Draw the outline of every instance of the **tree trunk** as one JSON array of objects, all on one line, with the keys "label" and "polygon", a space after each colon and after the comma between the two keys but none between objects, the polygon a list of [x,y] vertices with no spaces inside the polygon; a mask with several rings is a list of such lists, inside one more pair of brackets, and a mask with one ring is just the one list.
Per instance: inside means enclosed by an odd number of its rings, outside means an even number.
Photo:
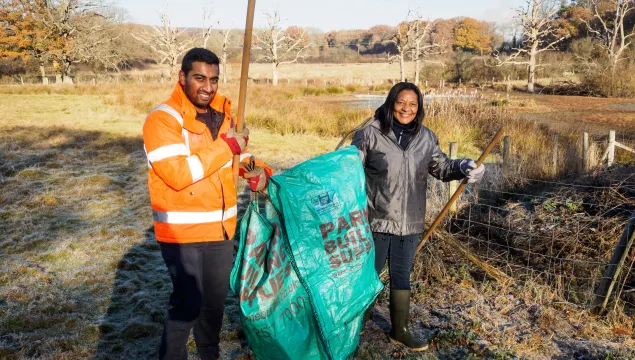
[{"label": "tree trunk", "polygon": [[401,82],[405,82],[405,65],[404,56],[402,52],[399,56],[400,60],[400,68]]},{"label": "tree trunk", "polygon": [[610,70],[612,75],[615,75],[616,70],[617,70],[620,57],[620,54],[610,54]]},{"label": "tree trunk", "polygon": [[44,64],[45,63],[41,62],[39,64],[39,68],[42,81],[42,82],[44,85],[48,85],[48,79],[46,76]]},{"label": "tree trunk", "polygon": [[228,52],[224,51],[222,57],[222,66],[223,64],[222,74],[223,84],[227,84],[227,53]]},{"label": "tree trunk", "polygon": [[277,64],[274,62],[272,62],[272,68],[273,74],[272,72],[273,80],[273,86],[277,86],[278,84],[278,73]]},{"label": "tree trunk", "polygon": [[53,62],[53,66],[55,74],[55,83],[57,84],[61,84],[62,82],[62,73],[60,65],[58,60],[54,60]]},{"label": "tree trunk", "polygon": [[536,41],[532,46],[530,54],[530,58],[528,68],[528,80],[527,91],[530,93],[534,93],[535,91],[534,87],[536,67],[537,57],[537,50],[538,44]]},{"label": "tree trunk", "polygon": [[178,62],[177,64],[178,56],[177,58],[176,56],[171,58],[171,67],[170,72],[168,78],[171,81],[178,71]]},{"label": "tree trunk", "polygon": [[421,71],[420,62],[421,62],[420,59],[416,58],[418,59],[415,62],[415,75],[414,82],[415,86],[417,86],[419,85],[420,77],[420,69]]},{"label": "tree trunk", "polygon": [[73,84],[73,80],[71,76],[70,75],[71,67],[72,65],[70,61],[67,60],[63,62],[62,67],[62,79],[64,84]]}]

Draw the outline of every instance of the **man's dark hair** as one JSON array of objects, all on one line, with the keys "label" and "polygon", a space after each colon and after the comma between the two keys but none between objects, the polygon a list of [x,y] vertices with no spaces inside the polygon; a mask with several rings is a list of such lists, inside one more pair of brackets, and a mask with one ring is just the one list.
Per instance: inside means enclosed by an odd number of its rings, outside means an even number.
[{"label": "man's dark hair", "polygon": [[191,48],[184,56],[182,62],[181,70],[187,75],[190,70],[192,70],[194,62],[203,62],[212,65],[219,65],[219,59],[216,54],[211,51],[207,49],[201,48]]},{"label": "man's dark hair", "polygon": [[392,130],[394,119],[393,113],[397,98],[400,92],[406,90],[412,90],[417,94],[418,100],[418,110],[415,118],[416,126],[415,133],[419,130],[423,122],[425,115],[423,103],[423,96],[418,87],[411,83],[405,82],[401,82],[394,85],[389,92],[385,102],[375,111],[375,118],[379,120],[382,132],[385,134]]}]

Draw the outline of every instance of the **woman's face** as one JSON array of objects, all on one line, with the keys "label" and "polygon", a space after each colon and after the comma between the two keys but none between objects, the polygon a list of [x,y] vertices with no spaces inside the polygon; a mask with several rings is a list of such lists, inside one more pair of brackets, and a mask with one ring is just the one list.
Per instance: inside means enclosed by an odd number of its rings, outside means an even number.
[{"label": "woman's face", "polygon": [[402,90],[398,95],[394,107],[393,113],[393,117],[400,123],[405,125],[411,123],[415,119],[418,109],[418,97],[414,90]]}]

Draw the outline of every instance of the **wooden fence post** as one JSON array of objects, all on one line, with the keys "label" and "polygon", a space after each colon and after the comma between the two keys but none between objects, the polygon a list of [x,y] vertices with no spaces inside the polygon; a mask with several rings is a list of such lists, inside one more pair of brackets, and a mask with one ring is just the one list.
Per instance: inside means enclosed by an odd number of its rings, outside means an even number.
[{"label": "wooden fence post", "polygon": [[582,136],[582,172],[588,172],[589,170],[589,133],[585,132]]},{"label": "wooden fence post", "polygon": [[613,129],[609,132],[608,153],[608,167],[611,167],[613,164],[615,156],[615,141],[616,133]]},{"label": "wooden fence post", "polygon": [[[450,159],[457,159],[458,155],[458,143],[456,142],[450,142],[449,147],[449,155]],[[458,187],[458,181],[450,181],[449,186],[449,193],[448,198],[450,198],[456,191]],[[450,210],[450,215],[455,214],[457,209],[456,202],[454,202],[451,207]]]},{"label": "wooden fence post", "polygon": [[596,296],[593,304],[594,312],[598,313],[603,311],[606,307],[616,281],[619,277],[634,241],[635,237],[635,210],[629,219],[617,245],[610,261],[606,268],[604,276],[600,282],[595,294]]},{"label": "wooden fence post", "polygon": [[553,138],[553,166],[552,171],[554,176],[557,175],[558,171],[558,134],[556,133]]}]

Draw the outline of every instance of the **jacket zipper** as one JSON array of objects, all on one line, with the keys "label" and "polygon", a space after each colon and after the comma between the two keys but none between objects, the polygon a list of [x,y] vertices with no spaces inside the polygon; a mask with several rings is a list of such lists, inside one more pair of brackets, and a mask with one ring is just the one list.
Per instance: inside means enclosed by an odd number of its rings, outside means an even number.
[{"label": "jacket zipper", "polygon": [[[420,133],[421,129],[419,129],[419,132],[413,133],[409,140],[408,144],[404,150],[399,143],[399,147],[403,152],[403,166],[406,177],[406,184],[409,184],[412,180],[409,178],[407,162],[408,157],[406,155],[407,152],[414,140]],[[402,211],[404,219],[402,222],[401,236],[405,234],[406,225],[408,217],[407,210],[407,186],[403,186],[403,200]],[[401,139],[401,133],[400,136]]]},{"label": "jacket zipper", "polygon": [[[403,133],[403,129],[401,132],[396,144],[398,148],[402,151],[402,167],[407,177],[407,161],[406,152],[410,147],[414,139],[418,136],[421,131],[419,128],[419,132],[416,132],[410,139],[405,149],[402,148],[400,144],[400,140]],[[407,207],[407,186],[403,186],[403,197],[402,212],[404,216],[404,220],[401,227],[401,237],[405,232],[406,227],[407,211],[406,213]],[[410,181],[410,179],[406,179],[407,185]],[[390,139],[392,141],[388,135],[383,135]],[[423,190],[427,192],[427,189]]]},{"label": "jacket zipper", "polygon": [[[401,235],[403,236],[405,232],[406,224],[406,220],[408,219],[407,208],[407,186],[403,186],[403,198],[402,213],[404,214],[402,224]],[[407,170],[408,172],[407,159],[406,152],[404,149],[403,154],[402,162],[406,178],[408,178],[408,177]],[[409,182],[408,180],[407,185]]]}]

